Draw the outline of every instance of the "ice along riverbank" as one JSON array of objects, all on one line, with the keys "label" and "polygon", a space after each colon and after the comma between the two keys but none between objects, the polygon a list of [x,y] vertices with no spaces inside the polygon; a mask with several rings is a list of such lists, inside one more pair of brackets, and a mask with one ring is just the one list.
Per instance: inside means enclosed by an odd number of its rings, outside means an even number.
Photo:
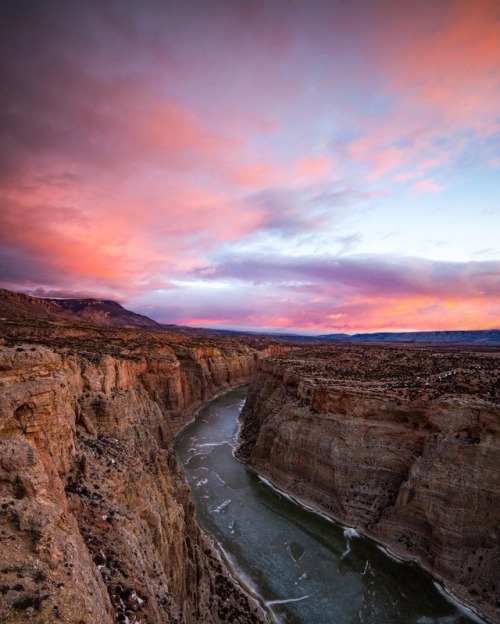
[{"label": "ice along riverbank", "polygon": [[224,552],[234,569],[278,622],[294,624],[467,624],[478,620],[447,600],[438,589],[432,579],[415,565],[394,560],[372,542],[299,505],[290,498],[278,492],[233,457],[234,438],[238,428],[238,415],[244,403],[246,388],[238,388],[207,403],[199,412],[196,419],[176,437],[175,448],[191,487],[200,523]]}]

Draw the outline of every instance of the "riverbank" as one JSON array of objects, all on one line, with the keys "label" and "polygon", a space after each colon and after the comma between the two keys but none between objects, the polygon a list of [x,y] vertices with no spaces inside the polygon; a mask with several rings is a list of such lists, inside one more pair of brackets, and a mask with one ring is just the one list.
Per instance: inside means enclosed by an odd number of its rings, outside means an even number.
[{"label": "riverbank", "polygon": [[429,621],[445,624],[469,624],[475,620],[454,606],[440,594],[430,577],[414,565],[392,560],[372,542],[304,508],[271,488],[233,456],[234,438],[238,429],[238,417],[244,398],[241,388],[220,397],[200,410],[197,419],[177,436],[174,447],[190,485],[200,524],[224,552],[237,574],[274,616],[277,621],[313,624],[350,624],[355,621],[371,624],[408,624]]},{"label": "riverbank", "polygon": [[266,361],[251,386],[242,419],[238,457],[277,486],[345,525],[354,527],[402,559],[416,561],[447,586],[452,594],[489,622],[500,622],[498,598],[500,571],[498,564],[499,480],[497,462],[500,451],[500,409],[496,391],[500,354],[412,348],[352,346],[310,349]]},{"label": "riverbank", "polygon": [[[393,560],[398,563],[415,563],[421,568],[423,572],[428,572],[433,581],[436,588],[444,597],[448,602],[454,606],[468,618],[477,624],[497,624],[494,621],[487,618],[482,618],[480,613],[476,612],[473,608],[462,602],[453,592],[453,588],[448,586],[440,579],[433,577],[429,570],[426,570],[419,560],[400,556],[393,552],[383,544],[365,533],[358,527],[351,527],[343,524],[336,518],[326,513],[312,502],[300,498],[282,489],[276,484],[262,474],[248,468],[252,472],[264,483],[270,488],[294,504],[315,515],[342,528],[345,535],[355,537],[363,537],[369,540],[379,548],[382,553]],[[234,457],[246,466],[244,461],[238,458],[235,452]]]}]

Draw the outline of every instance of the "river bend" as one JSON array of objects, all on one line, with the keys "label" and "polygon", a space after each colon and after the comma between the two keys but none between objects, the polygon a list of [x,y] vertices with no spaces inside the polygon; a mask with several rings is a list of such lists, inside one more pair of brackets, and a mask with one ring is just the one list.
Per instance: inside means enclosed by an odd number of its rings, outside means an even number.
[{"label": "river bend", "polygon": [[250,587],[273,619],[282,624],[466,624],[480,621],[471,613],[450,603],[442,594],[437,584],[414,564],[400,562],[390,557],[372,542],[356,533],[302,507],[285,495],[278,492],[249,470],[233,456],[234,439],[238,429],[238,417],[245,400],[246,388],[241,387],[231,391],[206,404],[199,412],[195,421],[186,427],[176,438],[175,448],[191,487],[200,524],[221,548],[240,578]]}]

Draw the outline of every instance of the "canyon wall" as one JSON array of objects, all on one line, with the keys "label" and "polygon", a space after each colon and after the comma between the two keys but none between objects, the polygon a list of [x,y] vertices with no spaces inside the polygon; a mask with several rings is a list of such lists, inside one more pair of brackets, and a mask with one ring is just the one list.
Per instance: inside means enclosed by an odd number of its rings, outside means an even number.
[{"label": "canyon wall", "polygon": [[[470,354],[454,355],[451,363],[462,368],[450,369],[451,354],[414,351],[416,360],[414,369],[397,350],[381,352],[367,346],[328,351],[328,357],[314,361],[312,353],[299,363],[296,355],[262,362],[259,376],[252,382],[241,418],[238,455],[247,465],[282,489],[304,500],[343,524],[351,526],[389,548],[397,556],[415,560],[448,585],[452,592],[492,622],[500,622],[500,410],[497,396],[499,353],[475,357]],[[450,379],[467,378],[469,390],[456,381],[453,388]],[[429,365],[429,376],[418,377],[419,367]],[[374,362],[379,357],[378,371],[393,367],[390,373],[377,372]],[[476,377],[484,382],[487,391],[474,384]],[[335,357],[343,360],[342,366],[335,367]],[[404,370],[397,373],[399,361]]]},{"label": "canyon wall", "polygon": [[114,346],[98,337],[97,333],[87,340],[84,330],[61,330],[45,345],[8,340],[0,349],[0,621],[11,624],[20,622],[98,624],[120,622],[150,624],[209,622],[260,622],[262,616],[253,603],[232,581],[196,523],[193,504],[172,449],[172,436],[191,418],[197,406],[227,388],[247,381],[255,372],[258,361],[268,353],[243,346],[213,347],[169,346],[163,336],[148,346],[146,338],[130,333],[116,334]]}]

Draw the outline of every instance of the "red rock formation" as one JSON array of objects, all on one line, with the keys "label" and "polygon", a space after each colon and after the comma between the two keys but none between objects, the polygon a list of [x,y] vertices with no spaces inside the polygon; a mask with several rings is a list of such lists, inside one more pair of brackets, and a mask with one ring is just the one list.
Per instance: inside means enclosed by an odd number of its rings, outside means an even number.
[{"label": "red rock formation", "polygon": [[500,621],[500,469],[500,411],[497,391],[500,354],[359,346],[318,349],[262,362],[260,374],[251,385],[242,420],[239,455],[252,468],[283,489],[311,503],[345,525],[352,526],[386,546],[398,556],[414,559],[446,583],[458,597],[495,621]]}]

